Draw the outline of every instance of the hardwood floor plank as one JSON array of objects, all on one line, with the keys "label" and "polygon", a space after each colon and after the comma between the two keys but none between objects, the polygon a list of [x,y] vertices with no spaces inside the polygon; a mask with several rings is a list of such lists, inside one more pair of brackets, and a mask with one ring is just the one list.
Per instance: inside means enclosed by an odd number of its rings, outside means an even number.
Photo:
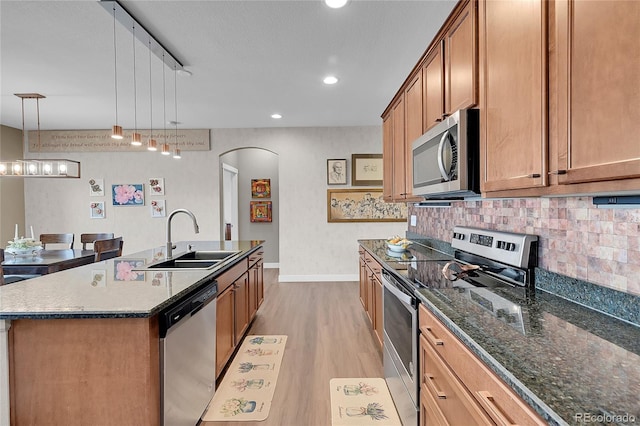
[{"label": "hardwood floor plank", "polygon": [[278,283],[278,269],[264,269],[265,300],[258,312],[248,334],[284,334],[288,336],[286,348],[269,416],[263,422],[200,422],[200,426],[331,426],[329,380],[335,377],[383,377],[382,354],[358,297],[359,287],[357,282],[324,282]]}]

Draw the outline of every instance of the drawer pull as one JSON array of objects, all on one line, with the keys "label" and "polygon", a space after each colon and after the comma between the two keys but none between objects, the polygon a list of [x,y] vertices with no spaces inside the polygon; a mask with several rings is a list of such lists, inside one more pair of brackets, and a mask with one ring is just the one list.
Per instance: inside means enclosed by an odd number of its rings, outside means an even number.
[{"label": "drawer pull", "polygon": [[477,394],[479,397],[479,401],[482,406],[487,413],[495,423],[499,426],[518,426],[507,418],[497,404],[497,403],[491,394],[487,391],[478,391]]},{"label": "drawer pull", "polygon": [[436,394],[434,395],[439,399],[447,399],[446,394],[442,391],[437,389],[435,385],[435,379],[433,375],[429,373],[425,373],[425,379],[426,377],[425,383],[428,388],[430,388],[432,394]]},{"label": "drawer pull", "polygon": [[420,330],[431,343],[432,345],[436,346],[440,346],[444,345],[444,341],[435,337],[434,333],[431,331],[431,327],[425,326],[421,327],[420,326]]}]

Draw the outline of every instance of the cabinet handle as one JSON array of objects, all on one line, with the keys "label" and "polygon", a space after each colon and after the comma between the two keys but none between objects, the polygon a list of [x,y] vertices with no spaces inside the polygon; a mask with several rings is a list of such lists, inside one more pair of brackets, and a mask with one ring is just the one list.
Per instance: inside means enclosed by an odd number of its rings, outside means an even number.
[{"label": "cabinet handle", "polygon": [[442,116],[441,121],[445,119],[451,115],[447,113],[444,113]]},{"label": "cabinet handle", "polygon": [[567,170],[556,170],[558,171],[553,171],[547,173],[550,175],[563,175],[567,174]]},{"label": "cabinet handle", "polygon": [[477,394],[479,397],[479,401],[482,406],[487,413],[495,423],[499,426],[515,426],[516,424],[511,421],[504,415],[502,410],[500,409],[492,395],[487,391],[478,391]]},{"label": "cabinet handle", "polygon": [[446,394],[442,391],[437,389],[435,385],[435,379],[433,375],[429,373],[425,373],[425,379],[426,377],[425,384],[433,391],[430,393],[434,393],[437,397],[439,399],[447,399]]},{"label": "cabinet handle", "polygon": [[420,331],[424,334],[426,339],[430,341],[432,345],[437,346],[439,346],[444,345],[444,341],[440,339],[436,338],[432,331],[431,332],[432,328],[427,326],[422,326],[424,327],[420,327]]}]

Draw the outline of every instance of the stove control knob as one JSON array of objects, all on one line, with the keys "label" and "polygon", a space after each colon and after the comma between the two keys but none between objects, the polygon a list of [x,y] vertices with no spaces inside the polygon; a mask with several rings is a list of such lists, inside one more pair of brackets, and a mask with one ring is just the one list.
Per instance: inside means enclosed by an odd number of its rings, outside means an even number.
[{"label": "stove control knob", "polygon": [[453,233],[453,238],[459,240],[464,240],[464,234],[456,232]]},{"label": "stove control knob", "polygon": [[497,248],[502,249],[506,249],[506,244],[508,244],[504,241],[498,241],[497,244]]},{"label": "stove control knob", "polygon": [[511,251],[515,251],[516,247],[515,243],[508,243],[507,248],[507,250]]}]

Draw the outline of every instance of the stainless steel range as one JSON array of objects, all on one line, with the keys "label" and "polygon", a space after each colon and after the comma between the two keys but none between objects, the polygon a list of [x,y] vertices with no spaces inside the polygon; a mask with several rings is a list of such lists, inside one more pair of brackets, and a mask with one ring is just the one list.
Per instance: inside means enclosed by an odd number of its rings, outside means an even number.
[{"label": "stainless steel range", "polygon": [[415,293],[416,288],[454,289],[466,295],[469,299],[501,320],[523,333],[529,330],[529,319],[526,308],[526,300],[533,295],[534,271],[537,264],[537,236],[502,232],[466,227],[455,227],[452,236],[453,255],[446,254],[414,242],[406,254],[396,261],[387,262],[387,269],[383,271],[384,297],[383,301],[384,355],[385,378],[404,426],[418,424],[419,398],[418,344],[417,313],[419,300]]}]

